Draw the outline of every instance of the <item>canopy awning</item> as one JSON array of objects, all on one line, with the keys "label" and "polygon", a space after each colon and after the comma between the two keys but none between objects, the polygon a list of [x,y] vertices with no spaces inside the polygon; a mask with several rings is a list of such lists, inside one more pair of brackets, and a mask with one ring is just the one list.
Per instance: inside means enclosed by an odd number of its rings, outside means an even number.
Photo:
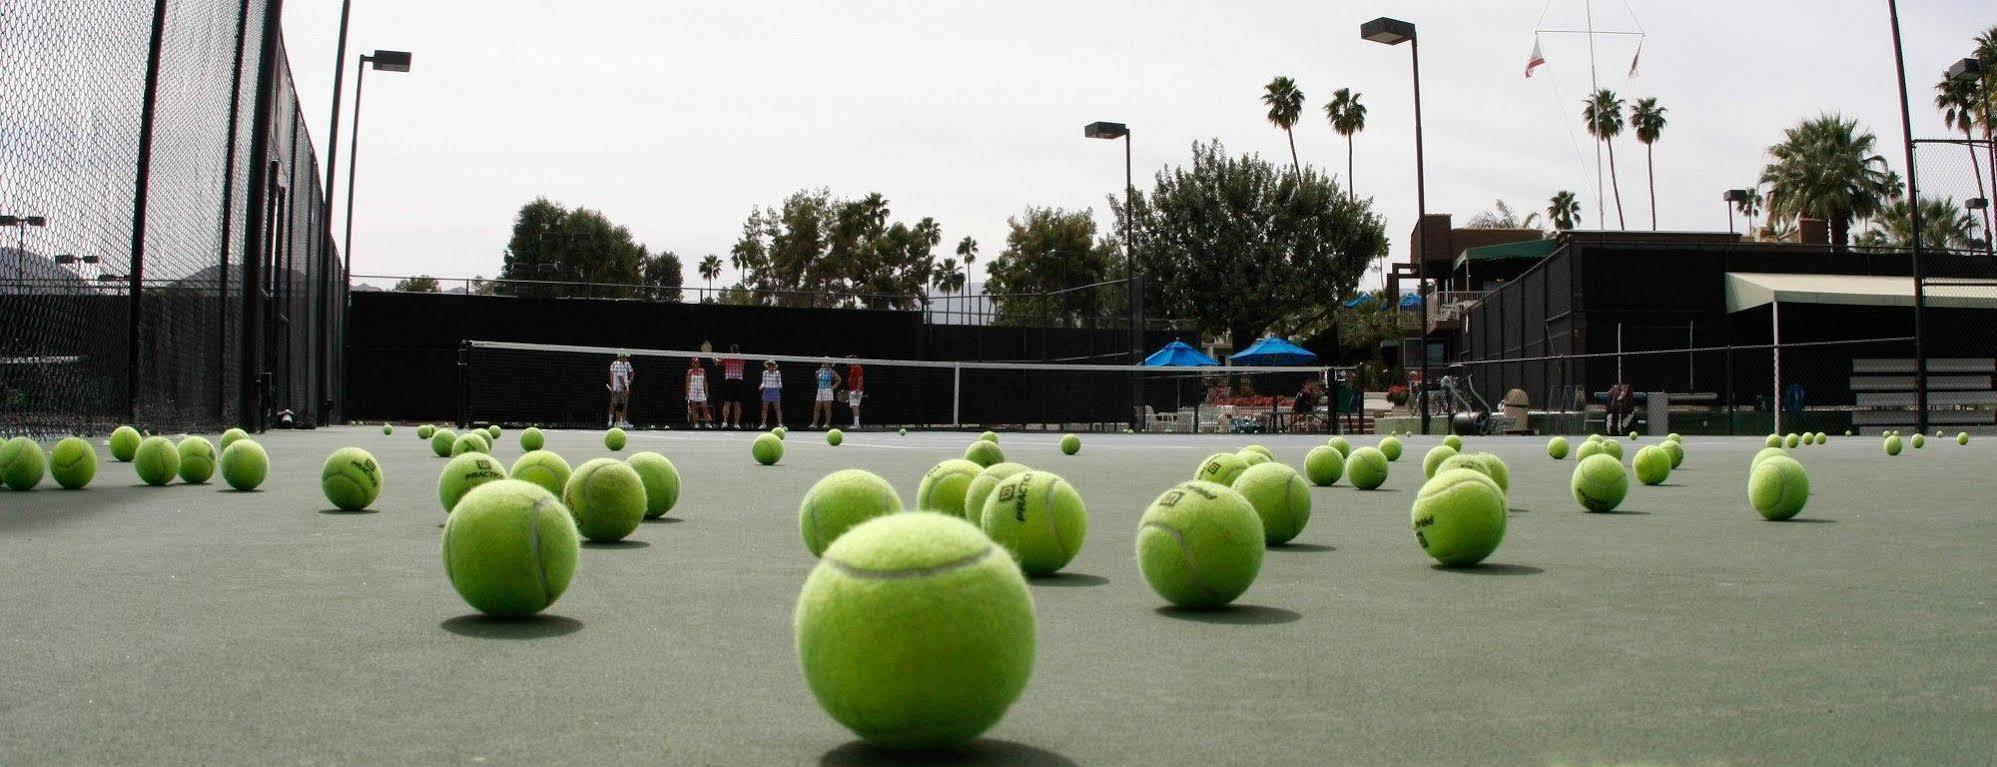
[{"label": "canopy awning", "polygon": [[1459,253],[1452,265],[1453,269],[1461,268],[1467,263],[1477,263],[1501,261],[1526,261],[1537,262],[1545,259],[1563,246],[1559,240],[1549,239],[1537,239],[1468,248]]},{"label": "canopy awning", "polygon": [[1144,359],[1143,365],[1157,367],[1171,366],[1180,367],[1217,366],[1219,362],[1182,341],[1175,340]]},{"label": "canopy awning", "polygon": [[[1726,307],[1729,314],[1777,302],[1861,306],[1912,307],[1914,303],[1914,285],[1911,277],[1856,275],[1741,273],[1728,272],[1726,276]],[[1997,280],[1954,278],[1935,278],[1943,285],[1931,285],[1925,290],[1925,306],[1945,308],[1997,309]]]},{"label": "canopy awning", "polygon": [[1230,360],[1238,364],[1250,366],[1298,366],[1315,364],[1317,360],[1316,355],[1284,339],[1271,336],[1262,338],[1247,349],[1231,356]]}]

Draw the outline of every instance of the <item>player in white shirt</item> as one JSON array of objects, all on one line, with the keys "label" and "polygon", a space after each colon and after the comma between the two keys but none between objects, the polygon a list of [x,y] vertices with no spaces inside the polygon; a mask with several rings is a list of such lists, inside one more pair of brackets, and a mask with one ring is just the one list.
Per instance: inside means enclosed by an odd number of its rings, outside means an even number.
[{"label": "player in white shirt", "polygon": [[610,393],[609,412],[607,427],[630,426],[628,419],[628,409],[630,390],[635,378],[635,372],[627,354],[620,353],[610,365],[608,389]]}]

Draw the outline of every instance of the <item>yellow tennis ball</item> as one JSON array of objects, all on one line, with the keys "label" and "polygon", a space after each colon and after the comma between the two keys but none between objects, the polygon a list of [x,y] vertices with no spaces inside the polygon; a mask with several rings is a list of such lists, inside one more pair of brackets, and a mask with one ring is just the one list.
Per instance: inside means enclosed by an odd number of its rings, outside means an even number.
[{"label": "yellow tennis ball", "polygon": [[1193,478],[1197,480],[1212,482],[1226,486],[1231,486],[1236,478],[1249,467],[1247,461],[1238,454],[1232,453],[1215,453],[1202,461]]},{"label": "yellow tennis ball", "polygon": [[322,467],[322,490],[327,498],[338,509],[352,511],[364,509],[378,498],[384,481],[383,471],[370,453],[357,447],[345,447],[333,452]]},{"label": "yellow tennis ball", "polygon": [[963,501],[963,517],[975,525],[982,526],[982,515],[986,500],[999,483],[1006,479],[1029,470],[1028,466],[1018,463],[1000,462],[985,468],[968,484]]},{"label": "yellow tennis ball", "polygon": [[1446,468],[1423,485],[1411,508],[1411,525],[1418,544],[1441,565],[1454,567],[1476,564],[1490,555],[1502,541],[1507,521],[1507,504],[1505,492],[1488,475],[1469,469]]},{"label": "yellow tennis ball", "polygon": [[223,450],[217,465],[225,483],[237,491],[253,491],[264,482],[268,475],[269,463],[267,452],[256,441],[245,438],[236,440]]},{"label": "yellow tennis ball", "polygon": [[184,483],[193,484],[204,484],[213,476],[216,465],[216,453],[212,444],[202,437],[190,436],[183,439],[177,447],[179,458],[178,474]]},{"label": "yellow tennis ball", "polygon": [[663,455],[650,451],[642,451],[626,460],[626,464],[636,471],[643,482],[646,495],[644,519],[656,519],[664,516],[677,504],[681,490],[681,477],[675,465]]},{"label": "yellow tennis ball", "polygon": [[[1181,483],[1163,494],[1149,506],[1141,519],[1136,546],[1139,568],[1148,585],[1162,597],[1176,605],[1191,608],[1210,608],[1228,604],[1251,586],[1263,560],[1266,540],[1261,518],[1249,501],[1231,488],[1212,483],[1195,480]],[[1329,445],[1319,448],[1337,454]]]},{"label": "yellow tennis ball", "polygon": [[482,612],[504,618],[531,615],[551,606],[565,591],[572,578],[579,552],[578,532],[569,511],[551,494],[533,483],[516,480],[498,480],[479,485],[464,496],[446,520],[442,546],[442,560],[451,585],[468,604]]},{"label": "yellow tennis ball", "polygon": [[957,459],[949,459],[936,464],[923,477],[919,484],[914,509],[925,511],[933,511],[959,517],[964,517],[964,497],[972,483],[985,469],[972,461]]},{"label": "yellow tennis ball", "polygon": [[599,458],[588,461],[576,468],[564,488],[562,500],[575,518],[577,530],[590,541],[604,543],[620,541],[638,528],[646,512],[646,494],[643,480],[634,469],[614,459]]},{"label": "yellow tennis ball", "polygon": [[508,478],[530,482],[543,488],[558,497],[572,475],[572,469],[560,455],[548,450],[537,450],[522,454],[507,471]]},{"label": "yellow tennis ball", "polygon": [[466,494],[476,487],[486,483],[507,478],[506,466],[489,455],[473,452],[455,456],[440,474],[438,482],[438,497],[444,511],[449,514]]},{"label": "yellow tennis ball", "polygon": [[876,517],[903,511],[903,506],[896,491],[885,479],[864,470],[849,469],[834,472],[821,479],[810,488],[800,505],[800,532],[807,548],[815,556],[821,556],[831,544],[851,528]]},{"label": "yellow tennis ball", "polygon": [[179,470],[179,453],[172,442],[163,437],[153,436],[144,439],[137,447],[132,459],[135,472],[144,483],[155,486],[162,486],[170,483]]},{"label": "yellow tennis ball", "polygon": [[[49,454],[49,473],[58,485],[66,489],[80,489],[88,485],[97,471],[98,459],[93,447],[85,440],[72,436],[59,441]],[[0,464],[5,464],[4,459],[0,459]]]},{"label": "yellow tennis ball", "polygon": [[1013,553],[1027,575],[1047,575],[1058,571],[1078,554],[1085,540],[1087,527],[1086,509],[1078,492],[1062,478],[1048,472],[1030,470],[1001,481],[985,501],[981,521],[986,534]]},{"label": "yellow tennis ball", "polygon": [[1249,467],[1235,481],[1231,488],[1251,503],[1261,520],[1267,545],[1285,544],[1299,535],[1309,521],[1311,513],[1311,498],[1303,477],[1287,465],[1269,462]]}]

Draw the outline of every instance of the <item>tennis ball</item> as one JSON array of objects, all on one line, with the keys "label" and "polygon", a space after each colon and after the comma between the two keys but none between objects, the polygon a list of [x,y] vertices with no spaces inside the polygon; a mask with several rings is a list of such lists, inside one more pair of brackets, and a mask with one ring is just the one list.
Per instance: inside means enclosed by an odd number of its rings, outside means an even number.
[{"label": "tennis ball", "polygon": [[1251,503],[1261,520],[1267,545],[1285,544],[1299,535],[1310,519],[1311,499],[1303,477],[1287,465],[1268,462],[1249,467],[1234,483],[1232,488]]},{"label": "tennis ball", "polygon": [[1601,434],[1591,434],[1586,437],[1586,442],[1601,442],[1605,440]]},{"label": "tennis ball", "polygon": [[1507,522],[1507,496],[1492,479],[1481,472],[1465,469],[1446,469],[1422,486],[1411,509],[1411,526],[1419,546],[1441,565],[1453,567],[1473,565],[1488,557],[1502,541]]},{"label": "tennis ball", "polygon": [[1237,451],[1237,454],[1246,453],[1258,453],[1266,459],[1274,461],[1275,457],[1272,451],[1266,447],[1261,445],[1248,445]]},{"label": "tennis ball", "polygon": [[561,500],[574,517],[578,532],[590,541],[604,543],[620,541],[634,531],[645,516],[647,499],[643,480],[634,469],[612,458],[597,458],[586,462],[576,468],[565,485]]},{"label": "tennis ball", "polygon": [[1394,437],[1388,437],[1378,442],[1378,450],[1391,462],[1398,462],[1403,452],[1403,447],[1401,441]]},{"label": "tennis ball", "polygon": [[1070,562],[1083,546],[1087,525],[1086,509],[1078,492],[1063,479],[1049,472],[1029,470],[1005,479],[986,498],[981,521],[984,531],[992,540],[1008,549],[1028,576],[1053,574]]},{"label": "tennis ball", "polygon": [[1788,456],[1787,451],[1779,447],[1764,447],[1751,459],[1750,468],[1751,469],[1767,458],[1774,456]]},{"label": "tennis ball", "polygon": [[348,511],[357,511],[365,508],[379,497],[384,479],[382,470],[371,454],[357,447],[346,447],[335,451],[329,456],[322,469],[322,490],[327,498],[337,508]]},{"label": "tennis ball", "polygon": [[468,453],[486,453],[486,444],[483,436],[479,433],[467,433],[456,438],[449,451],[450,456],[454,457]]},{"label": "tennis ball", "polygon": [[1468,470],[1483,474],[1488,478],[1492,478],[1495,485],[1495,478],[1491,477],[1489,466],[1475,455],[1469,454],[1455,454],[1438,463],[1436,474],[1452,470]]},{"label": "tennis ball", "polygon": [[887,748],[922,749],[945,747],[970,740],[994,725],[1022,692],[1032,672],[1035,653],[1034,603],[1018,567],[982,533],[964,521],[934,514],[896,514],[862,523],[829,547],[804,584],[794,616],[797,655],[809,688],[827,714],[863,739]]},{"label": "tennis ball", "polygon": [[1634,441],[1639,438],[1639,432],[1632,430],[1628,435],[1628,440]]},{"label": "tennis ball", "polygon": [[965,451],[963,455],[964,458],[985,467],[989,467],[1005,461],[1004,453],[994,441],[981,440],[972,443]]},{"label": "tennis ball", "polygon": [[490,424],[486,430],[489,435],[491,441],[495,443],[503,434],[501,427],[496,424]]},{"label": "tennis ball", "polygon": [[512,617],[531,615],[549,607],[563,594],[571,581],[579,554],[578,532],[570,514],[553,494],[530,482],[503,479],[482,484],[466,494],[447,518],[442,541],[442,559],[447,577],[458,594],[473,608],[493,616]]},{"label": "tennis ball", "polygon": [[508,478],[506,466],[487,454],[473,452],[455,456],[440,474],[438,482],[438,497],[445,512],[449,514],[469,491],[485,483]]},{"label": "tennis ball", "polygon": [[646,451],[635,454],[625,462],[638,474],[643,484],[646,499],[644,519],[654,519],[663,517],[676,505],[681,493],[681,477],[675,465],[664,456],[655,452]]},{"label": "tennis ball", "polygon": [[1902,440],[1896,435],[1885,437],[1884,444],[1884,450],[1890,456],[1898,456],[1902,451]]},{"label": "tennis ball", "polygon": [[[93,479],[97,469],[98,460],[93,446],[83,439],[72,436],[59,441],[49,453],[48,471],[52,479],[60,486],[66,489],[79,489],[85,487]],[[0,465],[6,464],[5,458],[0,458]],[[4,453],[5,448],[0,446],[0,453]]]},{"label": "tennis ball", "polygon": [[197,436],[190,436],[183,439],[176,448],[179,454],[178,474],[184,483],[193,484],[204,484],[213,476],[216,466],[216,454],[213,445],[204,438]]},{"label": "tennis ball", "polygon": [[905,427],[898,430],[899,435],[904,437],[907,435],[908,431]]},{"label": "tennis ball", "polygon": [[1238,454],[1232,453],[1215,453],[1203,460],[1192,479],[1207,481],[1228,486],[1248,467],[1247,461]]},{"label": "tennis ball", "polygon": [[1347,476],[1355,487],[1362,490],[1373,490],[1384,484],[1389,472],[1389,462],[1386,457],[1379,449],[1371,447],[1362,447],[1355,450],[1348,459],[1346,469]]},{"label": "tennis ball", "polygon": [[857,469],[834,471],[810,487],[800,506],[800,531],[807,549],[815,556],[820,556],[840,537],[853,527],[876,517],[898,513],[903,510],[902,503],[891,484],[873,473]]},{"label": "tennis ball", "polygon": [[1681,465],[1685,455],[1684,450],[1680,442],[1667,440],[1657,446],[1670,456],[1670,468],[1674,470]]},{"label": "tennis ball", "polygon": [[221,434],[218,445],[218,449],[224,451],[232,444],[239,440],[248,438],[249,435],[243,429],[232,427]]},{"label": "tennis ball", "polygon": [[843,432],[839,429],[833,428],[826,433],[826,442],[832,446],[839,446],[843,441]]},{"label": "tennis ball", "polygon": [[1342,459],[1348,458],[1353,449],[1350,443],[1345,437],[1340,436],[1331,438],[1327,443],[1327,446],[1331,447],[1339,452]]},{"label": "tennis ball", "polygon": [[121,425],[114,430],[109,438],[109,448],[114,459],[120,462],[128,462],[132,461],[142,440],[141,436],[137,430],[130,426]]},{"label": "tennis ball", "polygon": [[132,461],[136,473],[143,482],[154,486],[162,486],[171,482],[179,468],[179,454],[173,443],[163,437],[146,437],[139,445],[134,454]]},{"label": "tennis ball", "polygon": [[1460,437],[1454,434],[1449,434],[1443,439],[1442,444],[1457,452],[1461,452],[1463,443]]},{"label": "tennis ball", "polygon": [[1918,433],[1913,435],[1911,441],[1912,447],[1916,449],[1921,449],[1925,447],[1925,435]]},{"label": "tennis ball", "polygon": [[915,506],[917,510],[932,511],[962,518],[965,514],[964,507],[965,493],[984,468],[973,462],[960,459],[948,459],[935,465],[927,472],[919,483]]},{"label": "tennis ball", "polygon": [[1603,451],[1619,462],[1624,461],[1624,449],[1622,443],[1614,440],[1606,440],[1601,443]]},{"label": "tennis ball", "polygon": [[0,444],[0,483],[15,491],[30,491],[39,484],[47,468],[47,458],[39,444],[26,437],[15,437]]},{"label": "tennis ball", "polygon": [[986,500],[999,483],[1006,479],[1031,469],[1023,464],[1001,462],[985,468],[973,479],[966,489],[963,502],[963,517],[975,525],[982,526],[982,515]]},{"label": "tennis ball", "polygon": [[1957,444],[1965,446],[1969,443],[1969,435],[1965,432],[1959,432],[1956,438]]},{"label": "tennis ball", "polygon": [[1667,435],[1665,439],[1668,441],[1676,443],[1678,442],[1682,442],[1682,438],[1680,434],[1674,432]]},{"label": "tennis ball", "polygon": [[1783,439],[1781,435],[1771,434],[1764,439],[1764,447],[1783,447]]},{"label": "tennis ball", "polygon": [[431,445],[434,453],[440,457],[449,457],[453,455],[453,450],[458,437],[453,431],[447,428],[439,428],[434,433],[431,439]]},{"label": "tennis ball", "polygon": [[1070,456],[1078,454],[1082,446],[1079,436],[1071,433],[1063,436],[1060,441],[1059,446],[1062,453]]},{"label": "tennis ball", "polygon": [[1637,478],[1643,485],[1652,486],[1663,483],[1669,476],[1671,469],[1671,460],[1669,452],[1656,445],[1641,447],[1635,454],[1632,463]]},{"label": "tennis ball", "polygon": [[753,458],[762,465],[772,465],[778,462],[782,457],[784,450],[783,440],[774,434],[766,433],[758,436],[752,441],[751,450]]},{"label": "tennis ball", "polygon": [[1793,518],[1805,507],[1809,494],[1809,478],[1802,464],[1789,457],[1771,457],[1754,466],[1749,479],[1748,492],[1752,507],[1766,519],[1777,521]]},{"label": "tennis ball", "polygon": [[1450,458],[1458,455],[1458,450],[1448,445],[1444,444],[1435,447],[1428,451],[1423,460],[1423,467],[1425,478],[1432,478],[1435,474],[1438,466]]},{"label": "tennis ball", "polygon": [[1822,432],[1818,432],[1815,436],[1815,444],[1819,445],[1823,445],[1827,443],[1827,438],[1826,434]]},{"label": "tennis ball", "polygon": [[780,441],[787,438],[788,431],[787,427],[779,426],[774,428],[769,432],[775,435]]},{"label": "tennis ball", "polygon": [[393,426],[389,423],[384,423],[382,426],[382,431],[384,435],[393,435]]},{"label": "tennis ball", "polygon": [[1844,436],[1849,437],[1854,435],[1852,430],[1848,429],[1844,432]]},{"label": "tennis ball", "polygon": [[1621,463],[1606,455],[1596,455],[1580,460],[1571,478],[1571,491],[1576,501],[1586,510],[1592,512],[1606,512],[1615,509],[1626,497],[1629,484],[1628,475]]},{"label": "tennis ball", "polygon": [[1247,450],[1236,452],[1236,456],[1242,459],[1247,466],[1251,467],[1265,463],[1271,462],[1271,458],[1261,453]]},{"label": "tennis ball", "polygon": [[524,454],[514,462],[507,473],[510,479],[532,482],[558,498],[572,474],[571,467],[562,457],[552,451],[536,450]]},{"label": "tennis ball", "polygon": [[219,470],[226,484],[238,491],[254,491],[267,478],[269,466],[268,455],[262,446],[251,439],[239,439],[223,449],[219,461]]},{"label": "tennis ball", "polygon": [[985,431],[980,435],[979,439],[983,441],[995,443],[998,442],[998,435],[992,431]]},{"label": "tennis ball", "polygon": [[545,443],[545,437],[539,428],[530,427],[520,432],[519,443],[522,450],[531,452],[541,450]]},{"label": "tennis ball", "polygon": [[1494,454],[1486,452],[1481,452],[1472,455],[1483,464],[1484,473],[1496,483],[1502,492],[1509,493],[1510,479],[1509,467],[1504,461]]},{"label": "tennis ball", "polygon": [[1306,455],[1304,463],[1306,476],[1314,485],[1322,487],[1332,486],[1343,476],[1345,460],[1342,454],[1332,446],[1325,445],[1312,448]]},{"label": "tennis ball", "polygon": [[1606,443],[1599,441],[1584,441],[1581,445],[1575,452],[1575,457],[1577,461],[1584,460],[1590,456],[1608,454],[1608,450],[1604,446]]},{"label": "tennis ball", "polygon": [[[1213,483],[1194,480],[1182,483],[1165,492],[1148,507],[1141,519],[1136,546],[1139,569],[1153,591],[1175,605],[1190,608],[1212,608],[1230,603],[1254,583],[1264,556],[1265,536],[1262,521],[1253,505],[1235,490]],[[1329,445],[1317,448],[1338,456]]]},{"label": "tennis ball", "polygon": [[1798,447],[1800,443],[1800,436],[1794,433],[1788,433],[1783,439],[1784,446],[1791,449]]},{"label": "tennis ball", "polygon": [[627,437],[624,431],[620,428],[611,428],[604,435],[604,446],[612,451],[621,451],[627,443]]},{"label": "tennis ball", "polygon": [[[420,440],[428,440],[432,438],[437,430],[435,426],[430,424],[424,424],[419,426],[416,433]],[[223,438],[227,439],[226,433]]]}]

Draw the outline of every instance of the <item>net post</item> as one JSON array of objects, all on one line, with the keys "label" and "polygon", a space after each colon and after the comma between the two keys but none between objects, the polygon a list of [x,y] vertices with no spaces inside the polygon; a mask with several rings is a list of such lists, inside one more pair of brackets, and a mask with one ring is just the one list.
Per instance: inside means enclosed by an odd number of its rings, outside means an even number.
[{"label": "net post", "polygon": [[952,365],[953,380],[952,403],[952,428],[961,428],[961,379],[962,365]]},{"label": "net post", "polygon": [[472,342],[468,340],[463,340],[460,347],[457,364],[458,372],[458,394],[457,411],[458,428],[465,429],[470,422],[470,384],[469,363],[472,350]]}]

